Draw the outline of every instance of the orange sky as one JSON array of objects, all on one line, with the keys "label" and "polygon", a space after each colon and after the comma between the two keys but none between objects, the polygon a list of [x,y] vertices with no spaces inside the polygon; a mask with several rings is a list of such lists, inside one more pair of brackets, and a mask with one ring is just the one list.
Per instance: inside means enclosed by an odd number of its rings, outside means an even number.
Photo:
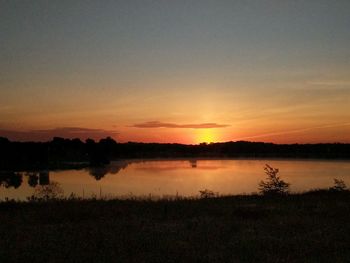
[{"label": "orange sky", "polygon": [[271,1],[178,1],[155,1],[150,4],[134,1],[104,3],[80,1],[49,4],[39,1],[31,5],[18,1],[0,2],[0,135],[15,140],[47,140],[55,136],[88,138],[114,137],[118,141],[198,143],[202,142],[242,140],[288,143],[350,142],[350,30],[350,1]]}]

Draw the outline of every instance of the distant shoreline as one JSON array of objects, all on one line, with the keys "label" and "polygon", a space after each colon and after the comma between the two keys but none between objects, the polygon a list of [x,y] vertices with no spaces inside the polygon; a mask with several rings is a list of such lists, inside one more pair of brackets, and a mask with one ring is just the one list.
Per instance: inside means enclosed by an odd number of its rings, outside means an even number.
[{"label": "distant shoreline", "polygon": [[279,144],[243,141],[194,145],[176,144],[140,143],[119,143],[108,137],[97,142],[91,139],[89,139],[84,142],[78,139],[53,138],[53,140],[48,142],[12,142],[5,138],[0,137],[0,170],[7,169],[34,169],[41,168],[52,169],[66,167],[78,163],[89,166],[103,166],[114,160],[136,160],[141,159],[145,160],[170,159],[186,159],[184,160],[195,159],[264,159],[268,160],[275,159],[302,160],[350,160],[350,144],[339,143],[327,144]]}]

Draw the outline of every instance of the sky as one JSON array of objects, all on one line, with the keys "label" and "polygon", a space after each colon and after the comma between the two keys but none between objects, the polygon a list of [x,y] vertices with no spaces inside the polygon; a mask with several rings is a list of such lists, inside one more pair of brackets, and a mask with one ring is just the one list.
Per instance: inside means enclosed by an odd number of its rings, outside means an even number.
[{"label": "sky", "polygon": [[48,140],[55,136],[85,139],[89,137],[96,139],[111,136],[118,141],[162,142],[196,144],[202,142],[218,142],[240,140],[289,143],[350,142],[350,0],[310,0],[306,1],[254,0],[249,1],[203,0],[168,0],[82,1],[0,0],[0,135],[15,140]]}]

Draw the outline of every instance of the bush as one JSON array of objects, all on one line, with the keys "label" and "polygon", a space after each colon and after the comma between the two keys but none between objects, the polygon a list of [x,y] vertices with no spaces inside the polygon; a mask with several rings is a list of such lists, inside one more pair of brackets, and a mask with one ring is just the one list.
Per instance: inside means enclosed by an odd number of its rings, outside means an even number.
[{"label": "bush", "polygon": [[205,190],[201,190],[199,191],[201,199],[202,198],[212,198],[216,196],[216,195],[213,191],[206,189]]},{"label": "bush", "polygon": [[289,188],[290,184],[280,179],[281,178],[277,175],[279,171],[279,169],[271,167],[267,163],[264,168],[264,170],[267,176],[267,178],[265,181],[261,181],[259,184],[259,192],[265,195],[284,195],[289,193]]},{"label": "bush", "polygon": [[344,181],[340,179],[334,179],[334,186],[329,188],[330,191],[340,192],[342,191],[346,191],[347,189],[347,187]]},{"label": "bush", "polygon": [[33,196],[30,198],[31,200],[44,201],[55,200],[62,199],[64,195],[64,192],[62,188],[59,183],[55,182],[51,182],[50,184],[41,186],[38,186],[35,188]]}]

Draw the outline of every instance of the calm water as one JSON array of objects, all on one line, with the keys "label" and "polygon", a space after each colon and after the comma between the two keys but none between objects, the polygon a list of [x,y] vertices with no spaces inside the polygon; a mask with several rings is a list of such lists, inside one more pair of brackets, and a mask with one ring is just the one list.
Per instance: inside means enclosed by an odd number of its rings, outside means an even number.
[{"label": "calm water", "polygon": [[[326,188],[332,186],[334,178],[342,179],[349,187],[350,183],[350,161],[292,160],[153,160],[149,161],[117,161],[104,168],[56,171],[43,171],[36,173],[20,173],[15,181],[8,183],[8,188],[0,186],[0,199],[8,198],[24,199],[28,196],[32,195],[35,189],[50,182],[58,182],[63,189],[66,196],[72,193],[82,197],[100,196],[107,197],[147,196],[150,194],[156,196],[172,195],[193,196],[198,195],[199,190],[208,189],[223,194],[236,194],[257,192],[258,182],[266,178],[263,169],[265,163],[280,169],[280,177],[290,183],[292,192],[298,192],[316,188]],[[4,175],[2,175],[2,183],[4,186]]]}]

